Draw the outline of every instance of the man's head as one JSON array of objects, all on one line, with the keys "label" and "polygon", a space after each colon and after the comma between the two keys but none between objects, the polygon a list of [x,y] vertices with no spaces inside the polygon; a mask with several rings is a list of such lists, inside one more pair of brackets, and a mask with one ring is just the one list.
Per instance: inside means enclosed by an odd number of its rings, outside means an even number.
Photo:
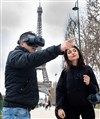
[{"label": "man's head", "polygon": [[30,51],[28,52],[31,52],[30,49],[35,50],[36,50],[36,48],[40,46],[41,47],[43,47],[45,43],[44,39],[38,36],[34,33],[33,34],[30,30],[29,32],[26,32],[21,35],[17,43],[23,47],[24,47],[28,50]]}]

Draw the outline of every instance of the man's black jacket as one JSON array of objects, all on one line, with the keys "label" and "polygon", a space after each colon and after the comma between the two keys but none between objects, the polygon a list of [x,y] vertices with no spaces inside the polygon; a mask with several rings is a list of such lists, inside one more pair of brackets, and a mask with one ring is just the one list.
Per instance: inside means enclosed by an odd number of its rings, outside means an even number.
[{"label": "man's black jacket", "polygon": [[24,48],[20,46],[17,46],[14,50],[9,53],[8,58],[6,63],[5,76],[5,82],[6,92],[4,104],[5,107],[20,107],[33,109],[37,104],[39,99],[39,95],[38,90],[37,80],[36,67],[40,66],[41,65],[46,63],[55,58],[62,53],[60,50],[60,46],[52,46],[44,50],[43,50],[36,52],[31,53],[29,52]]}]

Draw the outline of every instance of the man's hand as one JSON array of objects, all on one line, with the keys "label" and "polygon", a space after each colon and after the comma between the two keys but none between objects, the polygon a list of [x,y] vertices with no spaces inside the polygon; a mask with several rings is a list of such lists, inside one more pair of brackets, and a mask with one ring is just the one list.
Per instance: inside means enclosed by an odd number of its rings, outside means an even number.
[{"label": "man's hand", "polygon": [[66,117],[65,113],[63,109],[59,109],[58,112],[58,116],[62,119],[64,119]]},{"label": "man's hand", "polygon": [[71,48],[73,45],[73,41],[77,39],[75,38],[71,38],[73,39],[66,40],[66,41],[62,43],[60,47],[61,51],[64,51]]}]

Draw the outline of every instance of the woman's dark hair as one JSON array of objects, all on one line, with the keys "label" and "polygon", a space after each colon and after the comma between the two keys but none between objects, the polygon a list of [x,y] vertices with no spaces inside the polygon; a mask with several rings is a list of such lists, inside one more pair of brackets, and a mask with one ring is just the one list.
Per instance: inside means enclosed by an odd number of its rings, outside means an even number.
[{"label": "woman's dark hair", "polygon": [[[85,65],[83,57],[80,50],[75,46],[73,46],[78,52],[79,53],[79,57],[77,66],[79,67],[83,67]],[[69,69],[73,66],[72,63],[68,58],[67,53],[67,49],[64,53],[64,57],[67,64],[67,69]]]}]

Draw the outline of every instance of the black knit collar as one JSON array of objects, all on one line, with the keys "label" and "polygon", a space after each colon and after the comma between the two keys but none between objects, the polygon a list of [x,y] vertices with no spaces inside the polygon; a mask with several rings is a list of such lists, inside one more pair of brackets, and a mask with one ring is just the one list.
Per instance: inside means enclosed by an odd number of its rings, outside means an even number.
[{"label": "black knit collar", "polygon": [[29,52],[27,49],[21,46],[16,46],[15,50],[19,50],[20,49],[24,51],[25,52]]}]

